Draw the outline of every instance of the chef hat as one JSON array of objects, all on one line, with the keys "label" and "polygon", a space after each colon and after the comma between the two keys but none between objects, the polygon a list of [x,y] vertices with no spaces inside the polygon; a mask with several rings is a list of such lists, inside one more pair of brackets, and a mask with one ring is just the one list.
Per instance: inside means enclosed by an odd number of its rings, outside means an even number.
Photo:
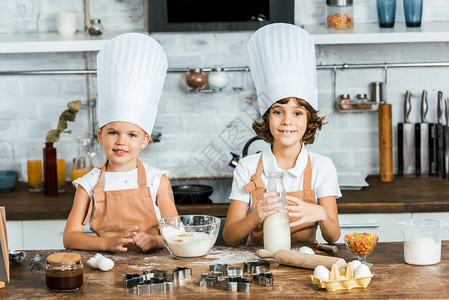
[{"label": "chef hat", "polygon": [[125,121],[133,123],[139,126],[149,134],[151,134],[157,114],[158,105],[167,69],[167,59],[163,48],[152,38],[144,34],[132,33],[126,33],[113,38],[102,47],[97,56],[98,113],[99,127],[115,121]]},{"label": "chef hat", "polygon": [[306,31],[294,25],[281,23],[275,23],[263,27],[256,31],[251,37],[247,46],[249,54],[249,65],[257,93],[258,102],[261,115],[263,115],[272,104],[281,99],[289,97],[296,97],[305,100],[317,110],[318,96],[316,80],[316,67],[315,48],[311,37]]}]

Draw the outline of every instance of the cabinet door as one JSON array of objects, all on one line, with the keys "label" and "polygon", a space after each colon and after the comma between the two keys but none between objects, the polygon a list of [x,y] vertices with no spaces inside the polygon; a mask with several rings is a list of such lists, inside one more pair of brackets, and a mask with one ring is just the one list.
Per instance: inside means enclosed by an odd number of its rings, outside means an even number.
[{"label": "cabinet door", "polygon": [[12,250],[23,250],[24,248],[23,238],[22,221],[7,221],[7,230],[8,248]]},{"label": "cabinet door", "polygon": [[[402,233],[398,223],[403,220],[411,218],[411,213],[402,213],[398,214],[339,214],[339,220],[341,231],[341,236],[337,242],[339,243],[344,242],[344,235],[356,232],[363,233],[363,232],[374,233],[379,236],[379,241],[384,242],[403,241]],[[320,242],[326,243],[325,242],[321,235],[321,232],[318,227],[317,236],[317,240]]]},{"label": "cabinet door", "polygon": [[[442,221],[449,222],[449,212],[436,212],[432,213],[412,213],[412,218],[415,219],[434,219]],[[449,227],[444,226],[442,230],[442,240],[449,240]]]},{"label": "cabinet door", "polygon": [[66,220],[40,220],[38,221],[23,221],[23,236],[24,250],[31,250],[54,249],[64,249],[63,244],[63,232],[66,224]]}]

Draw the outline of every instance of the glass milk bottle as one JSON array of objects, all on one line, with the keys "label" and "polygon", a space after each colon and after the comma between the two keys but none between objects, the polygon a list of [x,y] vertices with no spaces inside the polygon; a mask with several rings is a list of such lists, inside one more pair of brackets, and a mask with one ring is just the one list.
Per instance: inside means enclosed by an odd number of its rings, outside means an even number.
[{"label": "glass milk bottle", "polygon": [[290,250],[291,246],[290,227],[290,222],[288,214],[288,211],[284,210],[283,206],[287,205],[286,194],[283,182],[283,172],[270,172],[268,175],[268,181],[267,192],[275,192],[281,199],[282,205],[279,212],[266,218],[265,219],[263,225],[264,248],[273,253],[280,249]]}]

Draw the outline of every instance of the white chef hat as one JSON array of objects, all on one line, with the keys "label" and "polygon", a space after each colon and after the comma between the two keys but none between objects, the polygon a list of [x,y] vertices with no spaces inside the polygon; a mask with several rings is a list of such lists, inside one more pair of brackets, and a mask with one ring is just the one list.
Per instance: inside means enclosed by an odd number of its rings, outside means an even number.
[{"label": "white chef hat", "polygon": [[137,33],[126,33],[113,38],[102,47],[97,56],[98,117],[100,128],[108,123],[116,121],[125,121],[133,123],[139,126],[149,134],[151,134],[157,114],[158,105],[168,65],[166,55],[162,47],[152,38],[146,35]]},{"label": "white chef hat", "polygon": [[256,31],[251,37],[247,46],[249,54],[249,65],[256,90],[260,113],[263,115],[272,104],[281,99],[289,97],[296,97],[305,100],[316,109],[318,105],[318,95],[316,79],[316,68],[315,47],[312,38],[306,31],[295,25],[280,23],[275,23],[263,27]]}]

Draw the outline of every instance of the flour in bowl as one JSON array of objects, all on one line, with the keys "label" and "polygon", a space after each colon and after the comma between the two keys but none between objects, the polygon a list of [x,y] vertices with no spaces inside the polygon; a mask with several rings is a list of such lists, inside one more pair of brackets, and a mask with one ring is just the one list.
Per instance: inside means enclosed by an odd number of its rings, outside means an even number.
[{"label": "flour in bowl", "polygon": [[414,265],[431,265],[440,262],[441,258],[441,244],[430,237],[426,237],[404,242],[404,258],[406,263]]},{"label": "flour in bowl", "polygon": [[187,232],[182,228],[167,227],[162,229],[162,234],[168,249],[175,256],[188,258],[199,257],[207,255],[215,243],[216,237],[214,234],[209,234],[202,232]]}]

